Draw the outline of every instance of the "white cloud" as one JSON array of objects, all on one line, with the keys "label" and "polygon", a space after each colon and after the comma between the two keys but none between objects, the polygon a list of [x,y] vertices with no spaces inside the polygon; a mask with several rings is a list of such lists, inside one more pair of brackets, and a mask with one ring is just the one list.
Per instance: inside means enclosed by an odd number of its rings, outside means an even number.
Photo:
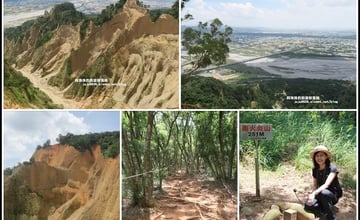
[{"label": "white cloud", "polygon": [[79,118],[68,112],[42,111],[12,111],[10,112],[4,112],[3,136],[4,138],[4,156],[3,154],[4,162],[6,167],[13,166],[18,162],[21,162],[29,159],[35,150],[37,145],[42,145],[47,139],[51,139],[51,143],[55,143],[56,138],[60,134],[72,133],[77,134],[87,133],[89,131],[90,127],[85,123],[83,118]]},{"label": "white cloud", "polygon": [[251,17],[255,17],[260,15],[264,13],[261,9],[254,7],[255,6],[251,3],[248,2],[243,4],[241,3],[220,3],[220,8],[221,6],[222,10],[226,11],[228,15],[232,16]]},{"label": "white cloud", "polygon": [[286,27],[300,28],[323,29],[354,29],[357,27],[356,22],[357,21],[356,16],[357,12],[356,1],[340,0],[341,1],[325,0],[320,0],[316,1],[310,0],[297,0],[293,1],[288,1],[288,6],[283,10],[269,11],[269,21],[274,22],[274,25]]},{"label": "white cloud", "polygon": [[327,6],[334,7],[341,7],[339,8],[348,7],[356,7],[357,5],[357,1],[351,0],[315,0],[317,1],[311,0],[287,0],[283,1],[289,6],[304,7],[329,7]]},{"label": "white cloud", "polygon": [[218,17],[223,23],[233,27],[259,27],[278,28],[301,29],[355,29],[357,26],[357,1],[349,0],[293,0],[263,1],[256,1],[250,2],[242,1],[242,3],[235,1],[227,1],[211,3],[205,0],[196,0],[186,5],[184,12],[192,14],[195,20],[184,22],[188,25],[195,25],[200,21],[208,21]]},{"label": "white cloud", "polygon": [[245,3],[221,3],[220,2],[218,11],[220,11],[219,16],[220,14],[220,20],[222,20],[224,24],[226,24],[232,26],[251,26],[254,21],[261,19],[264,15],[264,10],[255,7],[252,3],[248,2]]}]

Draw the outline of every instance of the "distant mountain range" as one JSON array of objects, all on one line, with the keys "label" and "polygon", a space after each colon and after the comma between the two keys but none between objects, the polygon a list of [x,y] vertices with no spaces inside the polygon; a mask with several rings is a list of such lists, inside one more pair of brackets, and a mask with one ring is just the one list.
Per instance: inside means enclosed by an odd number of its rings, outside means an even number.
[{"label": "distant mountain range", "polygon": [[[119,0],[103,0],[99,1],[95,0],[4,0],[4,27],[10,27],[17,26],[28,20],[32,19],[44,14],[45,9],[49,11],[55,4],[57,4],[65,2],[69,2],[73,3],[77,11],[79,11],[85,14],[98,14],[107,6],[115,3]],[[141,0],[145,5],[149,5],[151,9],[162,8],[170,8],[175,1],[176,0]]]},{"label": "distant mountain range", "polygon": [[[277,29],[262,27],[232,27],[233,31],[233,34],[250,34],[265,35],[272,36],[295,37],[334,37],[348,39],[356,39],[356,31],[354,30],[307,30],[285,29]],[[181,28],[183,30],[188,27],[197,28],[196,26],[188,26],[182,25]]]}]

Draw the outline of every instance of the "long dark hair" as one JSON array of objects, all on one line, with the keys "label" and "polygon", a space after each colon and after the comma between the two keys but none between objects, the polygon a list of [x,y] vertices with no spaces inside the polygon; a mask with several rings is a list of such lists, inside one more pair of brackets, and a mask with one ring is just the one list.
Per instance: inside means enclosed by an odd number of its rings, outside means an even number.
[{"label": "long dark hair", "polygon": [[[315,153],[313,157],[313,163],[315,168],[318,169],[319,169],[319,163],[318,165],[315,159],[316,155],[320,152],[322,151],[319,151]],[[330,161],[327,154],[325,153],[327,157],[326,161],[325,162],[326,168],[330,167]]]}]

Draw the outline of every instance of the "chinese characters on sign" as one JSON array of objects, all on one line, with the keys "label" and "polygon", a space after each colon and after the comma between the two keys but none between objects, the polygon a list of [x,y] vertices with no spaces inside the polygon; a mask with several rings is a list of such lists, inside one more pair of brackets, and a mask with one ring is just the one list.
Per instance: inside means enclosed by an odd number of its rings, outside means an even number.
[{"label": "chinese characters on sign", "polygon": [[271,140],[272,138],[272,125],[270,124],[259,124],[255,123],[257,124],[240,124],[240,140],[249,140],[247,139],[256,140]]}]

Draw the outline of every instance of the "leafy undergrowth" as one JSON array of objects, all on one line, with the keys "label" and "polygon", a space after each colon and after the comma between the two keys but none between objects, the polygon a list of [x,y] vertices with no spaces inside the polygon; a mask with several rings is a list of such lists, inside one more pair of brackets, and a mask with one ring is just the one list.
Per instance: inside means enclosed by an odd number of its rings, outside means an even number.
[{"label": "leafy undergrowth", "polygon": [[19,72],[18,72],[12,68],[7,60],[5,58],[4,65],[4,104],[5,108],[38,108],[53,109],[62,108],[62,106],[54,104],[50,98],[44,93],[37,88],[33,87],[32,83],[25,77]]},{"label": "leafy undergrowth", "polygon": [[[307,79],[302,78],[296,79],[265,78],[233,81],[228,84],[213,78],[195,76],[197,77],[182,76],[182,96],[181,94],[183,108],[206,108],[237,109],[241,108],[268,109],[279,108],[310,109],[352,109],[356,107],[356,85],[349,81],[337,80],[329,80]],[[300,102],[295,102],[294,99],[289,99],[289,97],[298,97],[309,96],[318,98],[320,101],[313,101],[312,103]]]}]

